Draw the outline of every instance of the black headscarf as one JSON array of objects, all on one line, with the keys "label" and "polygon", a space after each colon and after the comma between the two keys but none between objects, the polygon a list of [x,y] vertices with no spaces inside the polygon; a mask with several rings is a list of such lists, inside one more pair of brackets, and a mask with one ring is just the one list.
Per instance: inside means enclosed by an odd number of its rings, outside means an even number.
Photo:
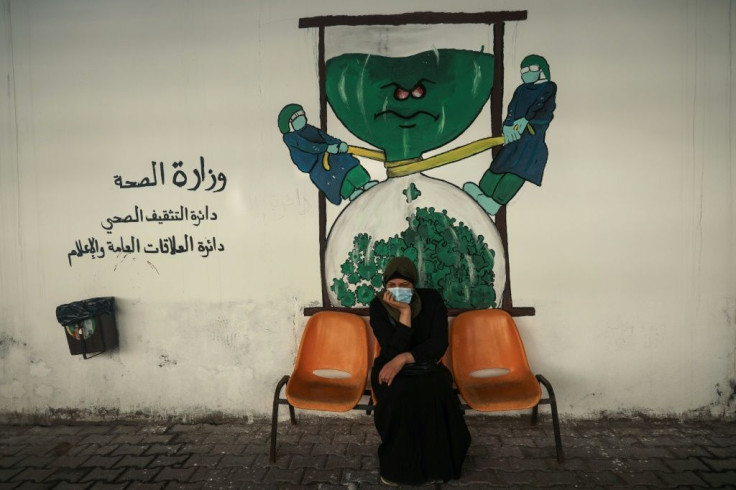
[{"label": "black headscarf", "polygon": [[[407,279],[415,288],[418,280],[418,272],[413,262],[409,259],[405,257],[394,257],[387,265],[383,273],[383,280],[384,288],[378,293],[378,297],[390,315],[395,321],[399,322],[400,313],[397,309],[391,306],[382,299],[386,291],[385,284],[392,279],[398,278]],[[411,317],[415,318],[421,310],[421,300],[415,289],[410,302],[411,310]]]}]

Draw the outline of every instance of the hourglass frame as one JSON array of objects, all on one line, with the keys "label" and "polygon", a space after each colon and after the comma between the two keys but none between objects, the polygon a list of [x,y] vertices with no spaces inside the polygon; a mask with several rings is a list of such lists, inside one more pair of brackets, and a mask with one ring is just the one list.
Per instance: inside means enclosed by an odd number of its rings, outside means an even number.
[{"label": "hourglass frame", "polygon": [[[503,114],[504,40],[505,22],[527,20],[527,11],[491,11],[474,13],[418,12],[399,14],[354,16],[345,15],[308,17],[299,19],[299,28],[318,28],[318,64],[320,119],[320,128],[327,133],[327,113],[325,42],[325,28],[336,26],[367,26],[371,25],[398,26],[417,24],[427,25],[436,24],[458,25],[467,24],[485,24],[493,27],[494,81],[490,97],[491,133],[497,135],[502,133]],[[325,195],[320,191],[318,196],[319,246],[322,306],[305,308],[304,315],[310,316],[320,311],[345,311],[364,316],[368,314],[368,308],[348,308],[331,306],[326,277],[325,258],[327,243],[327,208]],[[513,316],[535,316],[535,307],[515,307],[512,301],[509,257],[506,207],[502,206],[495,216],[494,223],[501,237],[505,256],[506,280],[502,298],[501,308]],[[466,310],[460,309],[448,309],[449,316],[454,316]],[[493,157],[500,149],[496,147],[492,149]]]}]

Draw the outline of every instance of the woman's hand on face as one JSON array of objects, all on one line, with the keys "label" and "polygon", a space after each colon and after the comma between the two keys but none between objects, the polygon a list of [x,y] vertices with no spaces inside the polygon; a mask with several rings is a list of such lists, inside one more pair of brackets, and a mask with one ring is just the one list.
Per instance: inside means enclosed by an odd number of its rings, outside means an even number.
[{"label": "woman's hand on face", "polygon": [[393,358],[393,359],[384,365],[379,374],[379,383],[386,383],[389,387],[396,376],[407,363],[414,362],[413,356],[409,353],[402,353]]},{"label": "woman's hand on face", "polygon": [[399,311],[400,315],[399,321],[403,324],[410,328],[411,328],[411,307],[409,303],[400,302],[396,301],[393,295],[388,291],[384,291],[383,299],[386,303],[395,308]]},{"label": "woman's hand on face", "polygon": [[393,295],[388,291],[384,291],[383,299],[386,303],[400,311],[411,311],[411,307],[409,303],[405,303],[396,301]]}]

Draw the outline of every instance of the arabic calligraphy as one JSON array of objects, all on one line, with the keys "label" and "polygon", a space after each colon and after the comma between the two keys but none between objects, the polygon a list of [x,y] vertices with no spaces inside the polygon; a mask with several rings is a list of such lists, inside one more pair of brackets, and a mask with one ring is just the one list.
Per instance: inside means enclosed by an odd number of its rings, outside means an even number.
[{"label": "arabic calligraphy", "polygon": [[[193,177],[187,175],[185,171],[180,168],[184,165],[182,161],[173,162],[171,166],[174,170],[171,181],[176,187],[185,188],[189,191],[196,191],[204,184],[211,182],[208,187],[204,187],[203,191],[222,192],[225,188],[227,184],[227,177],[221,172],[215,173],[213,169],[206,169],[205,164],[205,159],[201,155],[199,168],[194,168],[192,171]],[[165,166],[163,162],[151,161],[152,177],[145,176],[139,180],[125,180],[119,175],[114,175],[113,180],[115,185],[122,189],[149,187],[166,184],[166,177]],[[188,183],[192,183],[191,187],[186,187]]]},{"label": "arabic calligraphy", "polygon": [[[202,223],[219,221],[222,217],[208,204],[203,203],[192,206],[185,202],[169,207],[139,201],[127,204],[132,207],[122,213],[103,218],[99,225],[109,235],[114,231],[123,231],[123,236],[108,236],[104,239],[93,236],[77,239],[66,254],[70,268],[84,258],[100,260],[106,257],[120,258],[132,254],[157,254],[163,256],[181,256],[188,255],[206,258],[225,251],[225,245],[205,227],[201,228]],[[190,191],[202,190],[220,193],[227,187],[227,178],[223,172],[217,172],[205,165],[205,158],[201,155],[198,168],[186,169],[182,160],[166,165],[162,162],[151,161],[151,175],[135,180],[128,180],[119,175],[114,176],[113,181],[118,188],[125,189],[172,185]],[[147,223],[162,225],[172,223],[167,227],[170,231],[159,233],[142,230],[140,226]],[[189,233],[182,234],[185,222],[190,224],[205,236],[196,237]],[[168,234],[173,231],[178,234]]]},{"label": "arabic calligraphy", "polygon": [[136,204],[133,213],[123,216],[114,216],[107,218],[101,222],[101,227],[107,231],[107,233],[112,233],[112,229],[115,224],[135,223],[144,222],[156,222],[160,224],[173,221],[190,221],[195,227],[200,225],[204,221],[213,221],[217,220],[218,216],[216,212],[210,210],[209,205],[206,205],[204,209],[194,210],[182,205],[177,210],[173,209],[163,210],[159,213],[154,209],[149,216],[143,211],[145,210]]},{"label": "arabic calligraphy", "polygon": [[200,240],[195,239],[192,235],[184,234],[182,238],[173,235],[160,238],[156,241],[143,244],[140,239],[132,235],[127,238],[120,237],[119,240],[103,242],[91,236],[85,240],[76,240],[74,248],[67,253],[70,268],[72,264],[72,257],[81,258],[88,255],[91,259],[101,259],[112,253],[137,254],[141,253],[148,254],[179,255],[177,254],[195,253],[204,258],[215,252],[221,252],[225,250],[225,246],[214,236]]}]

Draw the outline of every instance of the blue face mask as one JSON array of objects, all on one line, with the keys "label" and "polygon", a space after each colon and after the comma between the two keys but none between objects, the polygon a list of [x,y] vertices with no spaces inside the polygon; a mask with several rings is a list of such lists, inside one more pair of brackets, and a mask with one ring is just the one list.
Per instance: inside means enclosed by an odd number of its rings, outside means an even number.
[{"label": "blue face mask", "polygon": [[388,288],[388,291],[392,294],[394,298],[397,302],[410,303],[413,295],[413,290],[410,288],[394,287],[396,288]]}]

